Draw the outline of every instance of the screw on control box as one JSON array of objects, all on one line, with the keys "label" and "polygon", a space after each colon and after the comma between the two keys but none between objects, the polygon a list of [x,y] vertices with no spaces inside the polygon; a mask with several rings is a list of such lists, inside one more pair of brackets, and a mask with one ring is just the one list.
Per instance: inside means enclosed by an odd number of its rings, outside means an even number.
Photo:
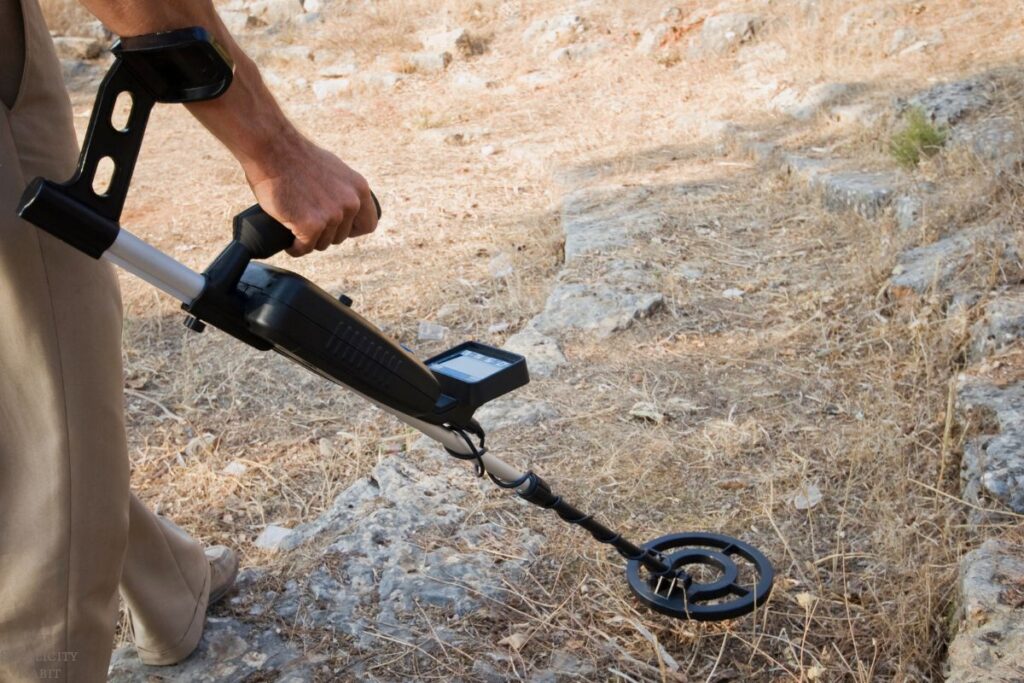
[{"label": "screw on control box", "polygon": [[[442,445],[453,456],[474,461],[496,484],[588,531],[596,541],[610,545],[627,560],[627,579],[634,596],[649,608],[677,618],[707,620],[735,619],[766,604],[774,577],[770,562],[755,547],[717,533],[672,534],[638,546],[568,503],[535,473],[513,467],[494,456],[484,445],[485,434],[472,416],[480,406],[529,382],[526,360],[522,356],[476,342],[465,342],[424,362],[355,311],[348,297],[335,298],[298,273],[261,262],[291,246],[293,234],[256,205],[235,216],[233,238],[201,275],[122,228],[119,221],[151,108],[157,102],[190,102],[219,96],[231,84],[232,66],[224,53],[201,27],[120,40],[113,49],[115,60],[100,86],[76,174],[64,183],[38,177],[28,186],[19,205],[19,215],[86,254],[112,262],[178,299],[189,314],[188,327],[198,333],[208,324],[257,349],[271,350],[358,394]],[[92,188],[97,165],[104,156],[113,159],[116,168],[109,188],[101,194]],[[114,128],[111,117],[117,97],[127,91],[133,102],[126,127]],[[686,569],[693,566],[718,570],[718,579],[701,582]]]}]

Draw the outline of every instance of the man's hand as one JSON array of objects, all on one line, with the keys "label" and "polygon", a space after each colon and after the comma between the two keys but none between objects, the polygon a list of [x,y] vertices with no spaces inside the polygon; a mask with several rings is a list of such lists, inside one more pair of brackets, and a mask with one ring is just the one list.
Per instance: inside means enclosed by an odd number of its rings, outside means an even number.
[{"label": "man's hand", "polygon": [[322,250],[351,236],[365,235],[375,230],[377,223],[376,209],[366,180],[335,156],[306,139],[285,116],[262,80],[256,66],[235,42],[221,21],[210,0],[81,0],[109,29],[121,36],[131,36],[191,26],[204,26],[231,56],[235,64],[234,80],[226,93],[214,100],[186,105],[189,109],[234,155],[242,167],[256,199],[267,213],[290,229],[296,236],[294,246],[287,251],[294,256],[301,256],[315,249]]},{"label": "man's hand", "polygon": [[258,202],[265,211],[292,231],[296,237],[294,244],[287,252],[293,256],[301,256],[315,249],[321,251],[346,239],[371,233],[377,226],[376,210],[367,181],[333,154],[300,137],[275,146],[261,162],[251,161],[243,164],[247,179]]}]

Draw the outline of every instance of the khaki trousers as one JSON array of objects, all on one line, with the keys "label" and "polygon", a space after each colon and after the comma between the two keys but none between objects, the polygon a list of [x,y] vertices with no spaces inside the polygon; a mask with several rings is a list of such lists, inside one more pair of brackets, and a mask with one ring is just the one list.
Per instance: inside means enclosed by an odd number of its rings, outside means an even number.
[{"label": "khaki trousers", "polygon": [[[120,340],[122,310],[117,282],[110,266],[80,253],[15,217],[16,204],[27,182],[38,175],[60,180],[68,178],[76,165],[77,149],[69,99],[63,88],[60,67],[36,0],[0,0],[0,72],[0,84],[18,82],[13,101],[0,93],[0,682],[49,680],[90,682],[106,680],[116,620],[118,588],[128,607],[138,652],[146,663],[169,664],[188,656],[200,639],[207,604],[209,569],[202,546],[168,521],[150,512],[129,493],[129,470],[124,425]],[[24,55],[13,55],[11,46],[24,44]],[[9,72],[23,63],[20,80]]]}]

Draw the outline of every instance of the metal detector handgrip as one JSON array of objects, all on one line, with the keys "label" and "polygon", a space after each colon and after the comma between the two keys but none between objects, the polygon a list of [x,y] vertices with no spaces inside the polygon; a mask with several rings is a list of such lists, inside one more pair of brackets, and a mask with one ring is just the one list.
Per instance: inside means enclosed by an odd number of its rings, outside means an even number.
[{"label": "metal detector handgrip", "polygon": [[245,246],[253,259],[266,259],[290,247],[294,241],[294,234],[281,223],[270,216],[257,204],[237,215],[234,220],[233,229],[233,236],[234,240]]},{"label": "metal detector handgrip", "polygon": [[[265,212],[260,205],[256,204],[236,216],[233,225],[233,239],[248,248],[252,259],[266,259],[290,247],[294,241],[294,235],[289,229]],[[377,197],[370,191],[378,219],[382,216],[381,207]]]}]

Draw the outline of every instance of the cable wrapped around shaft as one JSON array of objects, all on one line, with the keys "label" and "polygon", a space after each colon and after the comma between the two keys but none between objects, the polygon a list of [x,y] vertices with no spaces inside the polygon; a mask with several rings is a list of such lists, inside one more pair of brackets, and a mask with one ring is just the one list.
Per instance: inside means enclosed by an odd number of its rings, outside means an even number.
[{"label": "cable wrapped around shaft", "polygon": [[[518,495],[529,502],[540,507],[553,510],[563,521],[580,526],[585,529],[598,541],[612,546],[626,559],[643,563],[654,575],[671,573],[671,567],[667,566],[660,555],[652,551],[640,548],[626,540],[619,535],[593,519],[591,515],[585,514],[552,492],[548,484],[541,477],[529,471],[516,486]],[[517,490],[523,484],[527,484],[526,490]]]}]

